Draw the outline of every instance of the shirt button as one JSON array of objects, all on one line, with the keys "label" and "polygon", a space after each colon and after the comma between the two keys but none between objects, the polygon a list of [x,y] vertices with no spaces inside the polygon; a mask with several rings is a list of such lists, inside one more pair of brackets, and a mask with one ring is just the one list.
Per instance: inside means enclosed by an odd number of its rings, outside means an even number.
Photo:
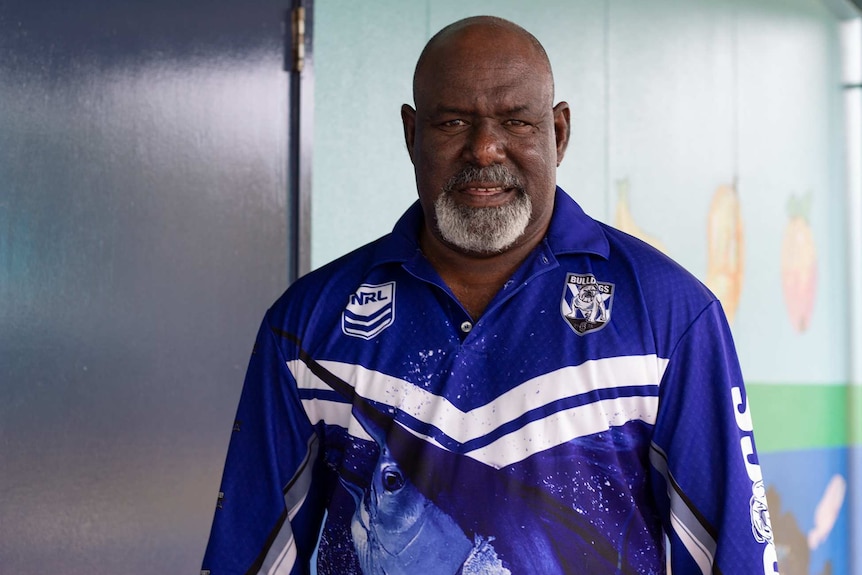
[{"label": "shirt button", "polygon": [[471,331],[473,326],[471,322],[467,321],[464,321],[461,325],[460,327],[461,331],[465,333],[469,333]]}]

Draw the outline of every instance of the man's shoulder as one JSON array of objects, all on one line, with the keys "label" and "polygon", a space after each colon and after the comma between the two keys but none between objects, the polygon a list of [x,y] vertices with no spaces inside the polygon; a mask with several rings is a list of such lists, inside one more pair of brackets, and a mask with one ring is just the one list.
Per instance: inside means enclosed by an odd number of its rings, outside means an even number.
[{"label": "man's shoulder", "polygon": [[652,302],[665,301],[672,301],[675,306],[685,305],[695,314],[716,300],[715,295],[693,273],[664,252],[638,238],[604,223],[600,223],[608,239],[610,249],[608,263],[615,268],[628,272],[634,284],[637,285],[648,305]]},{"label": "man's shoulder", "polygon": [[361,291],[376,287],[384,289],[389,277],[407,261],[416,256],[418,248],[417,230],[421,222],[421,209],[416,201],[399,219],[392,231],[306,274],[293,282],[268,310],[265,321],[272,327],[298,335],[322,334],[336,327],[352,297]]},{"label": "man's shoulder", "polygon": [[306,274],[294,281],[275,303],[272,308],[279,308],[306,302],[308,300],[318,300],[325,297],[332,292],[355,289],[357,282],[367,274],[369,270],[379,264],[379,248],[390,239],[391,234],[387,234],[344,255]]}]

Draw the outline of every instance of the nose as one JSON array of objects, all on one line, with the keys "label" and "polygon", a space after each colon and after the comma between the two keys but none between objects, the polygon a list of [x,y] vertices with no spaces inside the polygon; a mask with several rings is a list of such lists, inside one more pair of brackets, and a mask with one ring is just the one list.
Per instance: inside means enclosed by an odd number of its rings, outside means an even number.
[{"label": "nose", "polygon": [[470,162],[475,165],[481,167],[500,163],[505,157],[505,137],[500,126],[486,120],[474,123],[471,127],[465,147],[465,154]]}]

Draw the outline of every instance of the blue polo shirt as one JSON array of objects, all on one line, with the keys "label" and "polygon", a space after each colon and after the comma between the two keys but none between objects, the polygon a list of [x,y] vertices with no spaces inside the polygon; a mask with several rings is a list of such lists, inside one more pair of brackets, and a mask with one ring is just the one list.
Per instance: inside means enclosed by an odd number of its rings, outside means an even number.
[{"label": "blue polo shirt", "polygon": [[203,569],[213,574],[254,573],[398,574],[663,573],[748,573],[776,573],[774,548],[743,383],[727,322],[715,296],[679,265],[640,241],[590,218],[558,187],[549,232],[474,323],[422,253],[417,242],[424,215],[415,203],[389,234],[296,281],[266,314],[252,355],[228,453],[221,491]]}]

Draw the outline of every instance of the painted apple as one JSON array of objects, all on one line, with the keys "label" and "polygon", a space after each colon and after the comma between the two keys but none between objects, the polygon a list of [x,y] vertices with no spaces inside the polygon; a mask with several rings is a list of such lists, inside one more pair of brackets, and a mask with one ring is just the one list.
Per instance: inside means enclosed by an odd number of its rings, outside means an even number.
[{"label": "painted apple", "polygon": [[728,320],[732,323],[739,305],[744,273],[744,234],[739,199],[735,186],[720,185],[714,193],[708,214],[707,230],[708,238],[708,255],[706,284],[721,302]]},{"label": "painted apple", "polygon": [[781,251],[781,280],[786,308],[792,326],[799,333],[804,332],[810,324],[814,306],[817,284],[817,257],[813,235],[809,222],[811,193],[802,198],[793,195],[788,202],[788,220],[783,235]]}]

